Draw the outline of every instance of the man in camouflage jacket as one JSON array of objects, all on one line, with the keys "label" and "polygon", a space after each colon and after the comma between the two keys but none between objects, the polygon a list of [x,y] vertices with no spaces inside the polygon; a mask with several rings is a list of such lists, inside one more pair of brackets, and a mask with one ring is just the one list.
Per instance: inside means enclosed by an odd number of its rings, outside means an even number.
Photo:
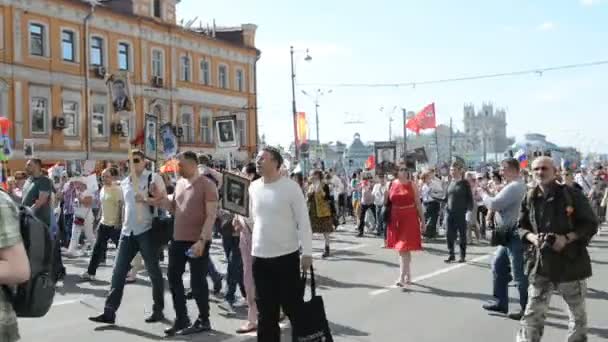
[{"label": "man in camouflage jacket", "polygon": [[547,157],[540,157],[534,160],[532,167],[537,186],[530,190],[522,203],[519,224],[520,235],[525,244],[525,267],[529,277],[530,285],[528,291],[529,299],[517,338],[517,342],[538,342],[542,338],[546,314],[548,310],[551,296],[555,290],[560,292],[568,306],[570,320],[567,342],[587,342],[587,319],[585,307],[586,281],[592,274],[590,257],[586,247],[597,231],[598,221],[583,193],[579,190],[556,183],[556,169],[551,159]]}]

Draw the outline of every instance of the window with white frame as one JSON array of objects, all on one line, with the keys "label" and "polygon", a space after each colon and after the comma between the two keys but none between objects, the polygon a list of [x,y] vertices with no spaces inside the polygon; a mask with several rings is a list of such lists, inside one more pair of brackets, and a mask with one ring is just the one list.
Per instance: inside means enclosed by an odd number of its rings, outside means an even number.
[{"label": "window with white frame", "polygon": [[218,69],[218,84],[220,88],[227,89],[228,87],[228,74],[227,67],[224,65],[220,65]]},{"label": "window with white frame", "polygon": [[47,132],[48,120],[48,115],[49,105],[48,98],[40,97],[32,97],[30,106],[31,116],[31,132],[34,134],[44,134]]},{"label": "window with white frame", "polygon": [[78,123],[79,119],[78,112],[78,103],[75,101],[63,101],[63,115],[65,119],[66,126],[63,130],[64,136],[70,137],[74,137],[78,136],[78,130],[79,126]]},{"label": "window with white frame", "polygon": [[181,142],[186,143],[193,143],[193,116],[191,112],[182,112],[181,117],[181,122],[180,122],[183,132],[183,134],[181,138]]},{"label": "window with white frame", "polygon": [[200,61],[201,77],[201,83],[205,85],[210,85],[210,64],[208,60],[204,59]]},{"label": "window with white frame", "polygon": [[180,58],[181,64],[181,81],[189,82],[190,80],[190,70],[191,72],[190,63],[190,58],[187,56],[183,56]]},{"label": "window with white frame", "polygon": [[161,0],[152,0],[152,4],[153,16],[157,18],[161,18],[162,12],[161,4]]},{"label": "window with white frame", "polygon": [[103,38],[99,37],[92,37],[91,40],[90,53],[91,65],[96,66],[103,66],[104,64],[104,42]]},{"label": "window with white frame", "polygon": [[97,102],[92,104],[92,119],[91,123],[92,135],[93,138],[103,138],[107,136],[106,127],[106,113],[107,105],[104,103]]},{"label": "window with white frame", "polygon": [[122,71],[128,71],[130,68],[130,47],[128,43],[119,43],[118,50],[118,59],[119,69]]},{"label": "window with white frame", "polygon": [[153,76],[162,78],[163,76],[163,52],[160,50],[156,49],[152,50],[152,74]]},{"label": "window with white frame", "polygon": [[201,143],[206,144],[213,144],[213,114],[211,110],[207,109],[203,109],[201,112],[200,123],[200,131]]},{"label": "window with white frame", "polygon": [[236,72],[236,77],[235,75],[236,81],[236,90],[239,92],[243,92],[244,90],[244,74],[242,69],[238,69]]},{"label": "window with white frame", "polygon": [[30,23],[29,27],[30,47],[30,54],[37,56],[45,56],[45,29],[44,25],[36,23]]},{"label": "window with white frame", "polygon": [[75,32],[68,30],[63,30],[61,35],[62,43],[62,56],[64,61],[68,61],[73,62],[75,61]]}]

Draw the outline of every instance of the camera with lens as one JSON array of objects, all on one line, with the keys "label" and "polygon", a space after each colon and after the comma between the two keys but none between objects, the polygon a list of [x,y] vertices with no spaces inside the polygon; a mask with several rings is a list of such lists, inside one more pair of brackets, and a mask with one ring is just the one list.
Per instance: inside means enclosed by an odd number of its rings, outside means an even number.
[{"label": "camera with lens", "polygon": [[556,241],[556,235],[552,233],[542,233],[539,238],[541,243],[540,244],[540,251],[543,253],[550,251],[551,251]]}]

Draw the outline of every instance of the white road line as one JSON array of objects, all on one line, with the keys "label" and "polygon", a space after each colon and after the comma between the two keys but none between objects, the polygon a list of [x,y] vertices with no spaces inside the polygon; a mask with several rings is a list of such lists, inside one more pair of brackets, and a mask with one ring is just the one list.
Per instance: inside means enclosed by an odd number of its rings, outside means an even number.
[{"label": "white road line", "polygon": [[[459,264],[444,268],[428,274],[417,277],[412,280],[414,283],[423,281],[440,275],[446,273],[456,270],[465,266],[470,263],[478,262],[490,257],[494,254],[492,253],[485,255],[475,258],[471,260],[466,263]],[[382,294],[387,292],[398,287],[394,285],[392,285],[384,288],[372,291],[368,294],[371,296],[374,296]]]},{"label": "white road line", "polygon": [[77,303],[84,299],[82,298],[75,298],[77,299],[73,299],[58,301],[53,303],[52,306],[53,307],[67,305]]},{"label": "white road line", "polygon": [[[360,245],[356,245],[338,249],[334,250],[336,252],[344,251],[355,250],[363,248],[367,246],[366,244],[358,244]],[[321,257],[323,253],[313,253],[313,257],[319,258]]]}]

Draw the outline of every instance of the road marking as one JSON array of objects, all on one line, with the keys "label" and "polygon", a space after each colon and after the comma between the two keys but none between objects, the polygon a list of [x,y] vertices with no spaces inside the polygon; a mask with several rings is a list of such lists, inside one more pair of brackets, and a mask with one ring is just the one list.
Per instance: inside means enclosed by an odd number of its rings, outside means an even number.
[{"label": "road marking", "polygon": [[75,298],[77,299],[73,299],[58,301],[53,303],[52,306],[53,307],[67,305],[77,303],[78,303],[85,298]]},{"label": "road marking", "polygon": [[[360,245],[356,245],[338,249],[334,250],[336,252],[354,250],[361,249],[367,246],[366,244],[358,244]],[[319,258],[321,257],[323,253],[319,252],[317,253],[313,253],[313,257]],[[330,256],[331,258],[331,255]]]},{"label": "road marking", "polygon": [[[459,264],[447,267],[425,275],[423,275],[413,279],[412,282],[416,283],[419,282],[453,271],[463,267],[471,263],[478,262],[491,257],[494,253],[489,254],[485,255],[475,258],[471,260],[466,263]],[[399,288],[395,285],[391,285],[384,288],[372,291],[368,294],[371,296],[375,296],[388,292],[392,289]]]}]

